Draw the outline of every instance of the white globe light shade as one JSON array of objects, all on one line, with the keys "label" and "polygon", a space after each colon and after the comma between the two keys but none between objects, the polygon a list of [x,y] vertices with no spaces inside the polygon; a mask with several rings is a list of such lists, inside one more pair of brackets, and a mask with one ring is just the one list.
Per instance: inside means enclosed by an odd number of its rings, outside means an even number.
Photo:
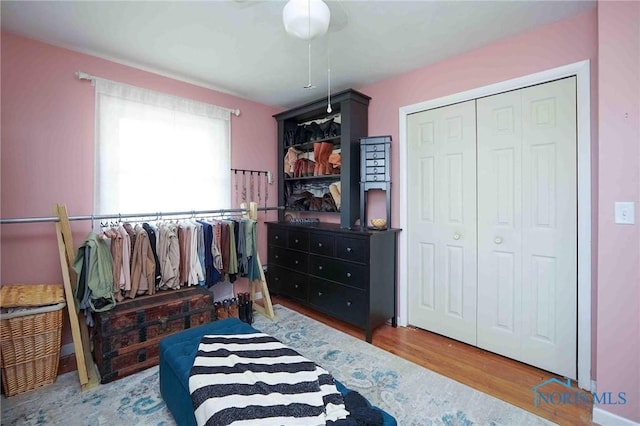
[{"label": "white globe light shade", "polygon": [[330,11],[327,5],[321,0],[289,0],[283,10],[283,21],[286,32],[299,38],[308,40],[327,32],[330,20]]}]

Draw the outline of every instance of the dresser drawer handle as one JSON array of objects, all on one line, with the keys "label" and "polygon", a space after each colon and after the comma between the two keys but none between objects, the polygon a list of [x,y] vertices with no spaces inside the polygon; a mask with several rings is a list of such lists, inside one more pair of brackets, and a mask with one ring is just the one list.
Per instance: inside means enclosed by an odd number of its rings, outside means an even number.
[{"label": "dresser drawer handle", "polygon": [[378,161],[376,160],[374,160],[374,165],[377,166],[378,165]]},{"label": "dresser drawer handle", "polygon": [[352,303],[351,301],[347,301],[346,305],[348,306],[346,307],[351,307]]},{"label": "dresser drawer handle", "polygon": [[275,257],[274,255],[275,259],[279,259],[279,255],[275,255]]},{"label": "dresser drawer handle", "polygon": [[296,283],[294,286],[295,289],[298,289],[299,287],[298,283],[297,285]]},{"label": "dresser drawer handle", "polygon": [[373,158],[377,158],[377,153],[374,153],[373,156]]},{"label": "dresser drawer handle", "polygon": [[319,265],[318,268],[318,270],[321,270],[319,271],[323,270],[323,266],[321,265]]},{"label": "dresser drawer handle", "polygon": [[296,240],[294,241],[296,244],[300,242],[299,241],[298,239],[294,239]]},{"label": "dresser drawer handle", "polygon": [[349,272],[346,273],[347,278],[349,278],[353,275]]},{"label": "dresser drawer handle", "polygon": [[323,293],[319,291],[318,294],[318,296],[321,296],[319,297],[323,296]]},{"label": "dresser drawer handle", "polygon": [[277,234],[275,237],[275,240],[278,240],[279,238],[279,237]]},{"label": "dresser drawer handle", "polygon": [[297,261],[296,259],[294,262],[295,265],[298,265],[299,263],[298,259]]},{"label": "dresser drawer handle", "polygon": [[318,247],[322,247],[324,245],[322,243],[318,243]]},{"label": "dresser drawer handle", "polygon": [[275,281],[279,281],[279,277],[275,277]]},{"label": "dresser drawer handle", "polygon": [[351,252],[353,250],[349,247],[347,247],[346,250],[347,252]]}]

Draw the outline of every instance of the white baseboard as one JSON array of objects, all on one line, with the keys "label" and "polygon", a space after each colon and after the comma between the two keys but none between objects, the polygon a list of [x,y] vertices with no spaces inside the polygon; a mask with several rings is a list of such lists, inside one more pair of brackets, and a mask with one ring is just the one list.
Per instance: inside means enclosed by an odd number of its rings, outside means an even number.
[{"label": "white baseboard", "polygon": [[640,423],[631,420],[612,413],[608,412],[597,407],[593,407],[592,419],[593,423],[604,426],[640,426]]}]

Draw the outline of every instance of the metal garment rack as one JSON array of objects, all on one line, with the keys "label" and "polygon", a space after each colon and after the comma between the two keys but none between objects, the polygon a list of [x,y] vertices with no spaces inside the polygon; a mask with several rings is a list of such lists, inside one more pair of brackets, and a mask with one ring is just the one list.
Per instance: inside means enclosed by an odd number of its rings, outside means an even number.
[{"label": "metal garment rack", "polygon": [[[68,311],[80,384],[83,391],[99,385],[100,378],[92,358],[90,337],[88,327],[75,297],[77,284],[77,276],[72,266],[75,260],[75,254],[70,221],[112,219],[157,217],[158,219],[173,216],[198,216],[231,213],[240,213],[246,218],[257,220],[257,211],[279,210],[284,207],[268,207],[258,208],[255,202],[241,204],[241,209],[229,209],[171,212],[88,215],[68,217],[66,205],[56,203],[53,208],[55,216],[47,217],[14,218],[0,219],[1,224],[17,224],[47,222],[55,223],[66,304]],[[275,317],[259,254],[255,253],[259,268],[263,306],[254,303],[255,309],[271,319]],[[249,282],[251,300],[255,300],[254,280]]]},{"label": "metal garment rack", "polygon": [[[246,213],[248,209],[227,209],[191,211],[167,212],[131,213],[123,214],[119,213],[111,214],[87,215],[70,216],[66,219],[70,221],[81,221],[88,220],[93,221],[107,219],[118,219],[154,217],[160,219],[173,216],[195,216],[212,215],[230,213]],[[36,223],[43,222],[60,222],[59,216],[50,216],[48,217],[35,217],[13,218],[0,218],[0,224]],[[283,209],[283,207],[263,207],[256,210],[261,211],[270,211]]]}]

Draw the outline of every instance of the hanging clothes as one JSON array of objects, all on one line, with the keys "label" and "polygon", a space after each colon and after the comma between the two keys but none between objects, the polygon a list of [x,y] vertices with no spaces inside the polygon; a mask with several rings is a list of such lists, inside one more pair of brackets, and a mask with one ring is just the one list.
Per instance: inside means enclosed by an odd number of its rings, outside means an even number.
[{"label": "hanging clothes", "polygon": [[110,251],[105,242],[96,232],[90,232],[85,240],[78,250],[73,266],[78,278],[76,285],[76,298],[81,301],[85,308],[88,308],[94,312],[102,312],[112,309],[116,304],[113,293],[113,260]]},{"label": "hanging clothes", "polygon": [[198,255],[198,241],[197,228],[194,221],[189,221],[185,223],[188,232],[189,246],[189,265],[188,286],[199,285],[200,281],[204,281],[204,277],[202,269],[200,266]]},{"label": "hanging clothes", "polygon": [[177,233],[178,227],[172,223],[162,223],[158,225],[158,253],[160,264],[160,272],[161,276],[160,289],[176,289],[180,287],[180,244]]},{"label": "hanging clothes", "polygon": [[109,238],[110,244],[109,244],[112,257],[113,290],[114,296],[117,301],[123,300],[120,290],[120,286],[124,284],[123,267],[123,256],[122,237],[116,228],[108,228],[103,231],[104,238]]},{"label": "hanging clothes", "polygon": [[130,298],[134,298],[138,295],[155,293],[155,260],[152,253],[151,246],[148,235],[142,226],[138,224],[134,229],[136,233],[136,241],[133,254],[132,270],[131,272],[132,278],[131,290],[125,295]]},{"label": "hanging clothes", "polygon": [[122,278],[119,284],[120,292],[129,291],[131,287],[131,245],[130,236],[122,224],[120,224],[117,229],[118,233],[120,234],[121,240],[122,249],[121,276]]},{"label": "hanging clothes", "polygon": [[142,227],[147,234],[152,252],[154,260],[154,285],[156,288],[159,284],[161,279],[159,259],[157,253],[157,245],[156,230],[148,223],[143,223]]}]

